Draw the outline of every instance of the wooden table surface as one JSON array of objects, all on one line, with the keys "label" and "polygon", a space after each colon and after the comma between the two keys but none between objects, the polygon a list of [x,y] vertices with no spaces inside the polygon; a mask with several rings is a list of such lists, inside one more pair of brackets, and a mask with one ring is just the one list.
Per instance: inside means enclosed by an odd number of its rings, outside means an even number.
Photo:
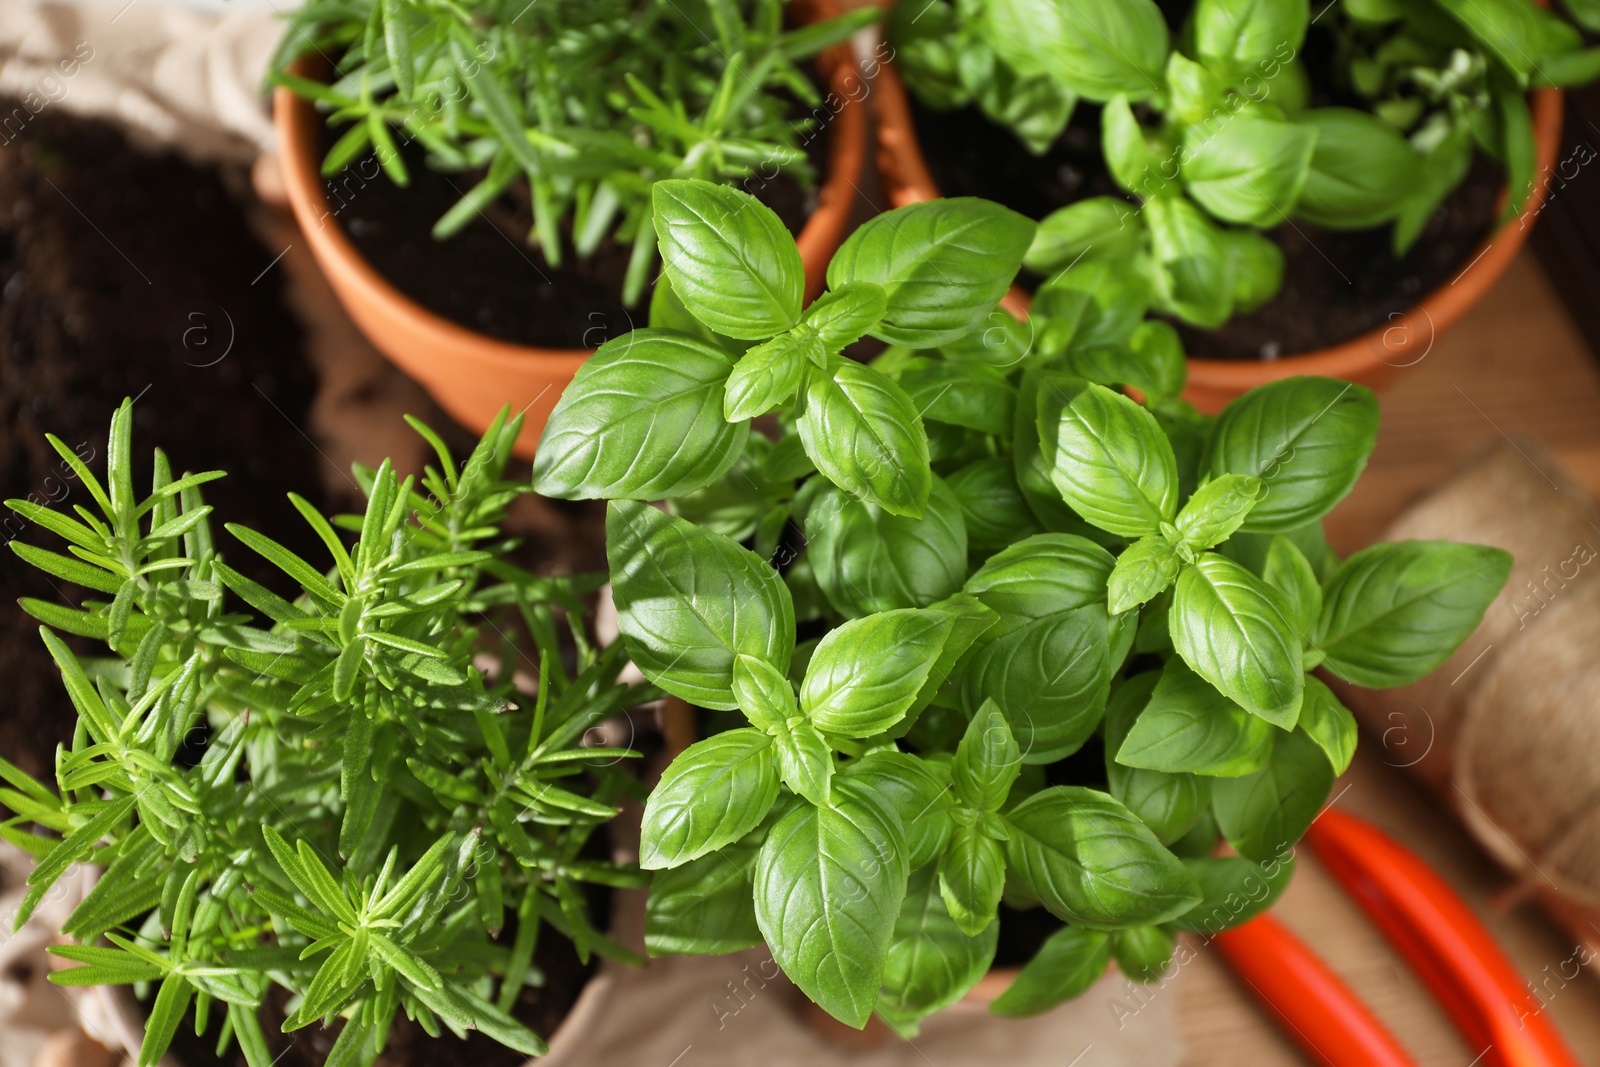
[{"label": "wooden table surface", "polygon": [[[1508,433],[1539,440],[1587,490],[1600,496],[1600,372],[1533,254],[1526,250],[1487,297],[1382,397],[1383,424],[1367,475],[1328,520],[1330,539],[1343,554],[1370,543],[1402,508]],[[1569,981],[1576,945],[1532,904],[1516,904],[1510,881],[1438,802],[1394,764],[1402,761],[1366,734],[1351,769],[1334,787],[1334,804],[1375,823],[1427,861],[1461,892],[1530,981],[1538,983],[1541,1002],[1582,1062],[1600,1064],[1600,976],[1590,969]],[[1482,1050],[1469,1047],[1398,956],[1302,847],[1297,876],[1274,911],[1349,983],[1424,1067],[1469,1067]],[[1310,1062],[1277,1029],[1211,948],[1197,944],[1194,955],[1165,986],[1128,996],[1122,1008],[1109,1003],[1106,1010],[1123,1015],[1143,997],[1175,994],[1193,1067],[1272,1067]]]}]

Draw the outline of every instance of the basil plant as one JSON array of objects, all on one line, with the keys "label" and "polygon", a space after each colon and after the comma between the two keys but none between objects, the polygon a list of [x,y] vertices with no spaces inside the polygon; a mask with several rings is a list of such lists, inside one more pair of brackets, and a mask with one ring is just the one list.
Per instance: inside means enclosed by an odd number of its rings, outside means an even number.
[{"label": "basil plant", "polygon": [[[702,183],[658,184],[654,220],[668,252],[650,327],[608,342],[579,373],[555,409],[537,453],[535,488],[561,496],[609,498],[607,546],[622,637],[647,679],[703,709],[712,733],[675,759],[647,803],[640,863],[655,871],[646,931],[652,953],[724,953],[765,942],[785,974],[834,1017],[859,1028],[875,1012],[904,1031],[962,996],[993,963],[1002,922],[1036,922],[1036,952],[992,1009],[1005,1016],[1041,1012],[1086,989],[1114,958],[1126,975],[1150,980],[1166,967],[1177,929],[1213,933],[1264,909],[1289,877],[1295,845],[1353,755],[1355,722],[1314,668],[1369,686],[1403,685],[1439,665],[1469,634],[1508,575],[1509,557],[1496,549],[1445,543],[1378,544],[1340,563],[1322,540],[1319,521],[1352,487],[1374,443],[1378,408],[1368,389],[1323,378],[1288,379],[1249,393],[1212,420],[1180,401],[1184,364],[1174,330],[1111,290],[1084,291],[1024,325],[994,310],[1033,235],[1033,224],[984,200],[940,200],[885,213],[855,231],[829,266],[830,291],[803,308],[794,248],[765,208],[739,193]],[[868,366],[840,354],[862,334],[891,345]]]},{"label": "basil plant", "polygon": [[[540,578],[516,565],[501,525],[508,505],[526,489],[503,479],[521,419],[498,418],[470,456],[459,462],[430,429],[412,422],[439,454],[419,485],[384,466],[355,472],[367,498],[364,515],[330,521],[298,495],[291,499],[327,548],[328,559],[314,565],[260,532],[229,523],[230,540],[278,569],[296,592],[287,600],[224,562],[200,490],[221,471],[175,477],[158,450],[148,496],[134,491],[130,401],[113,416],[104,483],[59,439],[49,439],[92,499],[71,514],[22,500],[6,503],[30,523],[67,541],[68,555],[13,540],[15,554],[54,578],[91,591],[82,608],[27,599],[80,718],[47,786],[0,759],[0,836],[37,858],[15,921],[20,926],[75,863],[105,868],[61,931],[75,941],[49,950],[75,966],[49,975],[57,985],[130,984],[152,998],[138,1063],[156,1065],[182,1024],[238,1050],[250,1067],[270,1067],[286,1039],[264,1032],[260,1007],[286,1003],[283,1030],[337,1024],[329,1064],[373,1064],[401,1011],[432,1035],[479,1030],[522,1054],[543,1054],[547,1044],[512,1014],[526,987],[545,983],[533,955],[541,937],[569,938],[582,958],[632,956],[595,927],[586,895],[594,887],[639,885],[639,870],[611,862],[602,834],[619,801],[638,787],[620,758],[638,753],[581,746],[589,727],[657,691],[620,683],[621,645],[599,651],[583,633],[581,595],[599,587],[598,577]],[[513,675],[538,669],[537,695],[517,692]]]},{"label": "basil plant", "polygon": [[[1334,33],[1340,84],[1333,87],[1369,107],[1309,107],[1312,94],[1302,56],[1311,19],[1310,0],[1198,0],[1174,35],[1155,0],[936,0],[895,6],[889,33],[910,89],[936,109],[975,104],[1040,154],[1054,144],[1079,101],[1099,104],[1103,162],[1128,197],[1087,197],[1045,218],[1025,264],[1047,276],[1085,259],[1116,265],[1153,310],[1210,329],[1273,298],[1282,284],[1283,255],[1260,231],[1295,219],[1331,229],[1365,229],[1393,222],[1395,253],[1405,253],[1442,200],[1463,180],[1476,148],[1502,163],[1509,172],[1509,215],[1520,210],[1533,186],[1536,147],[1525,93],[1531,86],[1583,84],[1600,74],[1600,49],[1584,49],[1577,29],[1531,0],[1366,0],[1341,4],[1326,24]],[[1587,0],[1572,0],[1573,14],[1600,25],[1600,15]]]}]

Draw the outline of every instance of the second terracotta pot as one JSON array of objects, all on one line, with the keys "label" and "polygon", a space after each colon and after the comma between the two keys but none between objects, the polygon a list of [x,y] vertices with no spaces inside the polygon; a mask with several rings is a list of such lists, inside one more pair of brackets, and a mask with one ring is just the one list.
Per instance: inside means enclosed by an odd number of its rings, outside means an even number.
[{"label": "second terracotta pot", "polygon": [[[1486,238],[1453,281],[1433,291],[1405,313],[1395,313],[1389,321],[1353,339],[1315,351],[1282,356],[1273,360],[1228,360],[1189,356],[1186,398],[1203,412],[1215,413],[1237,396],[1265,382],[1298,375],[1318,375],[1344,379],[1380,389],[1404,369],[1423,361],[1439,336],[1483,296],[1516,256],[1542,206],[1560,141],[1563,95],[1558,89],[1538,89],[1529,94],[1537,149],[1536,181],[1521,215],[1496,229]],[[878,69],[873,91],[877,165],[891,201],[897,207],[942,196],[923,158],[906,90],[893,65],[887,62]],[[1030,296],[1015,285],[1001,305],[1017,314],[1025,314]]]},{"label": "second terracotta pot", "polygon": [[[288,201],[313,255],[345,310],[374,346],[426,389],[447,413],[476,434],[486,428],[503,405],[526,417],[514,452],[530,460],[549,415],[565,387],[593,350],[543,348],[512,343],[483,335],[425,309],[396,288],[357,250],[329,205],[320,169],[321,115],[310,102],[281,87],[274,91],[274,120]],[[866,108],[860,103],[867,89],[847,43],[822,53],[816,61],[828,89],[819,119],[826,127],[829,151],[815,209],[796,238],[806,272],[808,300],[822,290],[827,263],[842,240],[866,154]]]}]

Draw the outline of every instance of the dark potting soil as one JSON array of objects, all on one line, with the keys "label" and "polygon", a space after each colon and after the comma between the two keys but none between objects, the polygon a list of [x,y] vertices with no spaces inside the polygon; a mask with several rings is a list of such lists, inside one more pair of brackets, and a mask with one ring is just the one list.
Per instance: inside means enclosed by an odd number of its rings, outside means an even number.
[{"label": "dark potting soil", "polygon": [[[422,146],[410,141],[399,147],[410,174],[410,184],[402,189],[381,173],[373,154],[355,160],[325,184],[330,211],[360,252],[386,280],[418,304],[462,326],[508,342],[554,348],[588,348],[647,324],[649,289],[636,307],[625,306],[620,298],[632,247],[607,237],[590,257],[579,258],[571,246],[570,226],[563,224],[562,265],[552,269],[541,250],[527,240],[533,221],[525,184],[516,184],[503,196],[453,237],[440,242],[431,235],[433,226],[480,177],[430,169]],[[791,233],[798,234],[817,203],[817,185],[807,188],[790,176],[751,179],[742,187],[775,211]],[[805,146],[819,183],[825,170],[827,131],[823,127]],[[324,128],[321,151],[325,152],[339,132]]]},{"label": "dark potting soil", "polygon": [[[1279,296],[1253,313],[1234,317],[1220,329],[1209,331],[1178,324],[1189,355],[1206,358],[1263,359],[1311,351],[1348,340],[1387,323],[1460,274],[1492,228],[1504,170],[1479,154],[1465,181],[1440,205],[1407,255],[1397,259],[1391,251],[1392,225],[1361,231],[1331,231],[1296,220],[1267,232],[1285,254],[1285,278]],[[1066,130],[1043,156],[1032,156],[1011,133],[993,124],[976,107],[938,113],[912,98],[912,112],[930,174],[945,195],[971,195],[997,200],[1036,220],[1076,200],[1101,195],[1124,196],[1111,179],[1099,150],[1099,108],[1080,104]],[[1031,290],[1044,279],[1024,271],[1018,282]]]},{"label": "dark potting soil", "polygon": [[[204,487],[219,548],[235,566],[281,592],[289,587],[282,574],[230,539],[220,521],[237,521],[257,528],[315,560],[321,545],[284,496],[291,488],[320,503],[323,460],[303,432],[317,384],[302,355],[300,331],[282,302],[282,271],[268,269],[274,253],[257,243],[220,172],[136,149],[110,125],[74,117],[55,106],[34,114],[11,100],[0,105],[0,331],[0,497],[29,499],[52,507],[94,506],[87,492],[44,439],[52,431],[102,476],[110,415],[124,397],[134,397],[135,486],[148,487],[152,449],[164,448],[176,472],[225,469],[230,476]],[[55,744],[70,740],[75,716],[34,620],[15,605],[19,596],[81,604],[86,591],[46,576],[6,551],[0,562],[0,672],[8,697],[0,722],[0,753],[36,774],[50,771]],[[60,540],[8,511],[0,512],[5,537],[65,552]]]}]

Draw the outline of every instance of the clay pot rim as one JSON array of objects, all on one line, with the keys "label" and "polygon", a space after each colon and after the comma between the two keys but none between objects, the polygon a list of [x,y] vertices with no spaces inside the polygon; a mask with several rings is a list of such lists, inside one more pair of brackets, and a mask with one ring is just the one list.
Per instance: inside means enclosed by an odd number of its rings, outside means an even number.
[{"label": "clay pot rim", "polygon": [[[1548,194],[1550,171],[1560,146],[1564,93],[1558,88],[1538,88],[1529,93],[1537,151],[1534,186],[1520,215],[1494,227],[1453,281],[1431,291],[1399,317],[1348,340],[1314,350],[1266,360],[1231,360],[1188,355],[1189,387],[1201,393],[1237,395],[1264,382],[1302,374],[1319,375],[1356,380],[1384,380],[1427,355],[1387,359],[1386,337],[1403,335],[1402,347],[1413,334],[1432,339],[1462,316],[1494,284],[1518,253]],[[893,205],[898,207],[942,196],[922,155],[905,88],[891,60],[883,62],[876,75],[874,90],[878,166]],[[1025,313],[1031,298],[1015,285],[1001,304],[1014,312]],[[1501,190],[1497,211],[1507,202],[1509,188]]]},{"label": "clay pot rim", "polygon": [[[487,336],[423,308],[382,276],[358,250],[330,210],[321,175],[317,146],[322,117],[314,103],[279,85],[273,89],[273,118],[287,200],[313,255],[325,271],[340,275],[340,296],[377,307],[385,318],[401,323],[444,360],[473,364],[475,372],[519,371],[531,360],[555,363],[551,370],[571,377],[595,349],[591,348],[556,348],[518,344]],[[865,84],[848,41],[822,52],[816,60],[827,81],[827,98],[838,103],[831,118],[823,180],[817,187],[818,203],[795,238],[806,266],[808,296],[820,290],[828,260],[844,236],[866,154],[866,112],[860,87]],[[310,60],[301,60],[292,70],[304,76],[315,76]]]}]

